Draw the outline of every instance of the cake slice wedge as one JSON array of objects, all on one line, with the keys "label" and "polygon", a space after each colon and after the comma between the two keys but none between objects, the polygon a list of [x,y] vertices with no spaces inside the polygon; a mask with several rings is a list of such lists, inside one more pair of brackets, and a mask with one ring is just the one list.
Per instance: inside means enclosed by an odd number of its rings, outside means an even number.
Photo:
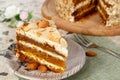
[{"label": "cake slice wedge", "polygon": [[16,35],[17,43],[16,41],[17,46],[16,55],[19,59],[20,54],[21,55],[23,55],[30,59],[31,59],[41,64],[42,65],[43,65],[47,66],[50,70],[54,72],[63,73],[66,69],[66,62],[68,55],[68,51],[67,47],[68,45],[66,41],[60,34],[56,27],[57,26],[54,26],[47,21],[45,20],[39,20],[41,21],[31,22],[30,22],[16,29]]}]

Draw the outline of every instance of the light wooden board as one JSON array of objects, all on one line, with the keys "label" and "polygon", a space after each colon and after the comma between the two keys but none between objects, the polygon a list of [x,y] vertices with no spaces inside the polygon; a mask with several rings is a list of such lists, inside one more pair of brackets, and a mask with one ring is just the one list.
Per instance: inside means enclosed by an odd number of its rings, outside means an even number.
[{"label": "light wooden board", "polygon": [[64,20],[58,16],[57,11],[56,13],[55,7],[54,0],[45,0],[45,1],[42,7],[42,14],[45,18],[50,19],[51,19],[56,23],[57,27],[58,27],[65,30],[70,32],[79,33],[87,35],[102,36],[113,36],[120,35],[120,26],[114,26],[108,27],[104,25],[103,21],[99,15],[98,12],[95,13],[89,16],[84,18],[85,19],[82,19],[78,22],[72,22],[74,23]]}]

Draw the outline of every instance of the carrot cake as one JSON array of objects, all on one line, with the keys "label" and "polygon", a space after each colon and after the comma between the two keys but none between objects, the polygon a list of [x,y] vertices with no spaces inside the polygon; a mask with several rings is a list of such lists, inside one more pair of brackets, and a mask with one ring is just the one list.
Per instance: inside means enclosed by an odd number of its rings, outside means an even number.
[{"label": "carrot cake", "polygon": [[55,0],[56,10],[59,16],[64,19],[67,20],[72,21],[70,22],[78,21],[84,16],[88,14],[89,14],[95,10],[96,4],[96,0]]},{"label": "carrot cake", "polygon": [[[54,72],[63,73],[66,69],[66,60],[68,55],[68,51],[67,47],[68,45],[65,39],[61,37],[61,36],[56,27],[49,23],[48,21],[44,20],[39,20],[41,21],[31,22],[27,23],[20,27],[16,29],[16,40],[17,38],[16,46],[17,44],[16,56],[19,57],[21,55],[23,55],[29,58],[30,59],[35,61],[43,65],[47,66],[50,70]],[[48,24],[43,24],[46,22]]]},{"label": "carrot cake", "polygon": [[104,21],[106,26],[120,26],[120,0],[98,0],[98,4],[97,8]]}]

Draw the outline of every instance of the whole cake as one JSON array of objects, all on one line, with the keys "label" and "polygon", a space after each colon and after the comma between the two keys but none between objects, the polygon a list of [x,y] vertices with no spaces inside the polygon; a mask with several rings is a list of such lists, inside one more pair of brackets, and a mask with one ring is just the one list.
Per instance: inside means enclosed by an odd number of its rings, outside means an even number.
[{"label": "whole cake", "polygon": [[120,0],[98,0],[98,4],[97,8],[100,14],[104,20],[107,27],[108,26],[120,26]]},{"label": "whole cake", "polygon": [[18,28],[17,27],[16,33],[17,37],[16,35],[17,43],[16,42],[17,47],[15,51],[16,51],[16,55],[19,59],[22,56],[24,56],[28,58],[29,60],[34,61],[46,66],[52,71],[60,73],[63,73],[66,69],[66,64],[65,64],[68,54],[67,45],[68,47],[66,40],[63,38],[61,36],[56,27],[49,23],[49,22],[45,20],[41,20],[39,21],[26,23],[22,26]]},{"label": "whole cake", "polygon": [[66,20],[68,20],[72,22],[77,21],[78,21],[84,16],[91,13],[91,12],[95,10],[96,4],[96,0],[55,0],[56,10],[60,17]]}]

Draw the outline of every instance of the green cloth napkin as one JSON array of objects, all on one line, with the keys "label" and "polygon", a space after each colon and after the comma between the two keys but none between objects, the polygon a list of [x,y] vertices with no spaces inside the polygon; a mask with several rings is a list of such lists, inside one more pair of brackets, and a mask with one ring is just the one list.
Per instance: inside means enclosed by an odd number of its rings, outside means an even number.
[{"label": "green cloth napkin", "polygon": [[[70,77],[63,80],[120,80],[120,59],[117,58],[112,56],[112,55],[109,54],[100,50],[93,48],[86,48],[82,46],[83,47],[85,51],[93,51],[97,53],[97,56],[93,57],[87,57],[86,59],[86,63],[82,69],[78,72]],[[112,42],[109,38],[105,37],[88,36],[85,36],[89,39],[93,42],[94,42],[102,46],[106,47],[119,53],[120,53],[120,45],[118,45]],[[68,36],[75,41],[76,41],[76,39],[72,37],[74,36],[70,35]]]}]

